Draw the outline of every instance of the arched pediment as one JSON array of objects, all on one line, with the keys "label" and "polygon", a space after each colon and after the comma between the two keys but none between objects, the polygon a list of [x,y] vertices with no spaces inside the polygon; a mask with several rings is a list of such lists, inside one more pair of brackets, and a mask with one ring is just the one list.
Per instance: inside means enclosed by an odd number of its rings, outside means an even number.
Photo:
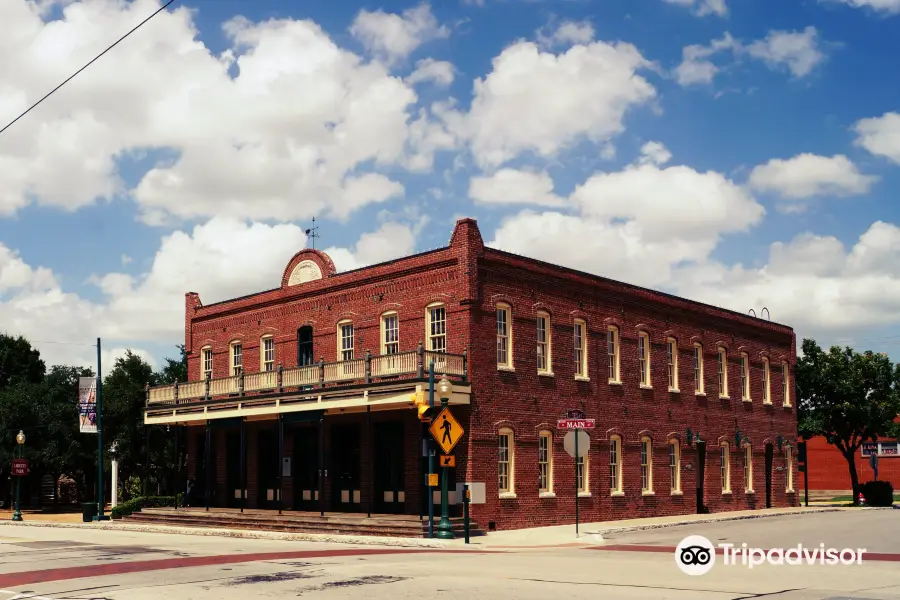
[{"label": "arched pediment", "polygon": [[295,254],[285,269],[282,280],[282,287],[289,287],[327,278],[335,274],[336,270],[333,262],[326,253],[313,249],[305,249]]}]

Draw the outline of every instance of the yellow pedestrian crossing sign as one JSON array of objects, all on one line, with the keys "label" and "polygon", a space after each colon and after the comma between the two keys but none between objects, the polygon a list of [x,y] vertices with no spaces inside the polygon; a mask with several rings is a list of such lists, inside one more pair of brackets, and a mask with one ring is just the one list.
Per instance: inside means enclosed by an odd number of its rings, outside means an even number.
[{"label": "yellow pedestrian crossing sign", "polygon": [[444,408],[430,426],[429,431],[433,437],[445,454],[449,454],[459,441],[465,432],[463,428],[454,417],[448,408]]}]

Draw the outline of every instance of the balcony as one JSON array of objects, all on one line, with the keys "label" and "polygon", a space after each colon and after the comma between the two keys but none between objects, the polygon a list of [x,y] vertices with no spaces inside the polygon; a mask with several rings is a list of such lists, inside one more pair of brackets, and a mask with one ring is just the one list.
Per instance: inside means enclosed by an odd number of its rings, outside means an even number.
[{"label": "balcony", "polygon": [[433,361],[436,378],[442,375],[465,382],[469,378],[466,352],[461,355],[427,351],[421,345],[415,350],[385,355],[373,355],[367,352],[364,358],[327,363],[322,360],[307,366],[284,368],[280,365],[273,371],[247,373],[242,371],[236,375],[146,388],[146,405],[148,409],[199,405],[218,400],[228,400],[290,394],[320,394],[360,385],[388,384],[407,379],[422,379],[428,376],[428,365]]}]

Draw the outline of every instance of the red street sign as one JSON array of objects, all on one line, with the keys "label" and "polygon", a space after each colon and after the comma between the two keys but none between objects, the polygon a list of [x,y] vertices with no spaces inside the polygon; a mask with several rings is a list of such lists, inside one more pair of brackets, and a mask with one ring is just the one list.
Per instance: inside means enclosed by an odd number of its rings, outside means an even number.
[{"label": "red street sign", "polygon": [[557,422],[557,429],[595,429],[595,419],[559,419]]},{"label": "red street sign", "polygon": [[29,471],[28,461],[25,459],[12,459],[12,476],[24,476],[28,475]]}]

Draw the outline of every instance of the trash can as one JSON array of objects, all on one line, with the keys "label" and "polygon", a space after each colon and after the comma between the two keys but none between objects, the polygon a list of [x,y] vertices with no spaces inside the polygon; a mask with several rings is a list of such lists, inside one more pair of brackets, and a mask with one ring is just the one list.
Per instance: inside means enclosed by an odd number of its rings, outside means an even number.
[{"label": "trash can", "polygon": [[83,522],[91,522],[97,514],[97,503],[82,503],[83,515]]}]

